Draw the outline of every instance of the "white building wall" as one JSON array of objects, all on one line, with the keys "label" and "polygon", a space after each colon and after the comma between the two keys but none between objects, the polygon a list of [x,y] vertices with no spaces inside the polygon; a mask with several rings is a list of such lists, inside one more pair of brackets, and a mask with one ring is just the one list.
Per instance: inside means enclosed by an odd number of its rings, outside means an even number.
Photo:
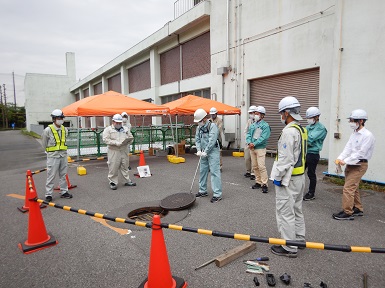
[{"label": "white building wall", "polygon": [[26,127],[29,132],[32,124],[38,124],[39,121],[53,121],[50,115],[53,110],[66,106],[74,102],[74,96],[70,93],[69,88],[76,82],[75,67],[75,54],[70,52],[66,54],[67,75],[54,75],[27,73],[25,79],[25,93],[26,99],[25,103],[26,113]]}]

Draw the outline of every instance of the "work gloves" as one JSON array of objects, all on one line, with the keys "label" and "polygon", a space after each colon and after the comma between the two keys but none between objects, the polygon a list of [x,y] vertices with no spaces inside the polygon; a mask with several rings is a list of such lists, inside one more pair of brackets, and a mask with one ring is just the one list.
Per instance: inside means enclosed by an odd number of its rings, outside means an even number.
[{"label": "work gloves", "polygon": [[275,180],[274,178],[273,184],[279,187],[282,187],[282,185],[281,181]]},{"label": "work gloves", "polygon": [[200,157],[207,157],[207,153],[203,151],[197,151],[196,155]]}]

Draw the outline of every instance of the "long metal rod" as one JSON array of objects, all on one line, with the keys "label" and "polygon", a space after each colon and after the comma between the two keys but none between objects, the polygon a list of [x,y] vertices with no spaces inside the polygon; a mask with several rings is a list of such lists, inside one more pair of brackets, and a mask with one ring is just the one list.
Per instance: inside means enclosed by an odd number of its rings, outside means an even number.
[{"label": "long metal rod", "polygon": [[194,176],[190,189],[190,193],[192,193],[192,188],[195,181],[196,176],[198,169],[200,165],[200,163],[202,156],[200,156],[199,159],[198,163]]}]

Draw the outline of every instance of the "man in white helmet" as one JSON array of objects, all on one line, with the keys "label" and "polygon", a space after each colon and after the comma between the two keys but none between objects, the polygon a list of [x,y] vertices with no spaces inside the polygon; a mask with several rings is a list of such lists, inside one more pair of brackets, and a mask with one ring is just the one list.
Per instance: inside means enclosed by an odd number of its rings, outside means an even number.
[{"label": "man in white helmet", "polygon": [[[278,149],[271,173],[271,178],[275,186],[276,194],[276,211],[277,225],[283,239],[294,241],[305,241],[305,223],[302,208],[303,195],[305,187],[305,168],[307,132],[299,123],[298,121],[303,119],[300,115],[300,104],[296,98],[291,96],[286,96],[279,103],[280,120],[286,126],[282,131],[278,141]],[[274,245],[270,248],[273,254],[293,258],[297,258],[297,246],[281,245]]]},{"label": "man in white helmet", "polygon": [[252,169],[254,173],[256,178],[256,183],[250,188],[255,189],[261,188],[263,193],[268,193],[268,177],[266,168],[265,164],[266,152],[266,145],[271,133],[270,127],[268,123],[264,121],[264,119],[266,112],[265,108],[263,106],[259,106],[255,108],[254,115],[254,123],[250,125],[246,138],[246,142],[248,146],[250,152],[252,165]]},{"label": "man in white helmet", "polygon": [[222,199],[222,188],[220,166],[220,148],[217,140],[218,136],[218,129],[215,123],[213,123],[208,119],[206,111],[200,108],[194,112],[194,122],[199,124],[197,126],[195,139],[197,152],[196,155],[200,157],[200,167],[199,190],[195,197],[204,197],[208,196],[207,187],[207,181],[209,170],[211,175],[211,185],[213,192],[213,196],[210,203],[216,203]]},{"label": "man in white helmet", "polygon": [[320,158],[320,151],[322,150],[323,144],[327,134],[327,130],[323,124],[319,122],[319,117],[321,113],[317,107],[309,107],[306,112],[306,116],[308,124],[306,128],[308,132],[308,139],[307,146],[306,163],[307,173],[309,180],[309,188],[303,199],[303,200],[307,201],[315,199],[315,192],[317,180],[316,172],[316,168]]},{"label": "man in white helmet", "polygon": [[365,128],[365,123],[368,119],[367,112],[361,109],[352,110],[349,120],[349,125],[353,130],[353,131],[344,149],[334,162],[338,165],[346,166],[344,173],[345,175],[345,181],[342,198],[342,211],[338,213],[333,214],[332,217],[337,220],[354,220],[354,216],[363,216],[363,208],[358,188],[362,177],[366,172],[368,168],[368,162],[371,158],[374,150],[375,139],[373,135],[369,130]]},{"label": "man in white helmet", "polygon": [[127,127],[121,125],[123,121],[121,114],[115,114],[112,119],[112,125],[106,127],[103,133],[103,140],[108,146],[108,150],[107,154],[108,158],[108,165],[109,169],[108,178],[111,190],[116,190],[117,188],[119,175],[118,172],[120,171],[125,180],[125,186],[136,186],[136,184],[130,180],[128,166],[128,162],[127,145],[133,141],[133,136],[130,132]]},{"label": "man in white helmet", "polygon": [[244,132],[245,141],[244,156],[246,169],[246,173],[243,175],[247,178],[250,178],[250,180],[255,180],[255,175],[253,170],[252,169],[251,159],[249,147],[247,143],[246,138],[250,125],[254,123],[255,122],[255,118],[254,111],[255,113],[257,107],[253,105],[249,107],[248,112],[248,118]]},{"label": "man in white helmet", "polygon": [[[131,125],[129,121],[128,120],[128,116],[127,112],[122,112],[121,116],[122,116],[123,123],[122,125],[126,127],[127,127],[127,128],[130,134],[131,132]],[[131,170],[131,168],[129,164],[129,158],[130,148],[130,144],[127,145],[128,165],[128,170]]]},{"label": "man in white helmet", "polygon": [[59,182],[61,198],[69,199],[73,197],[72,194],[68,193],[68,184],[66,180],[66,176],[68,167],[67,150],[66,141],[68,134],[68,130],[63,125],[65,116],[60,109],[55,109],[51,114],[53,124],[48,125],[44,130],[42,136],[42,143],[47,155],[47,170],[46,191],[45,193],[46,201],[51,202],[53,193],[55,175],[59,174]]},{"label": "man in white helmet", "polygon": [[214,107],[212,107],[209,113],[211,117],[210,121],[216,124],[218,128],[218,139],[220,147],[220,169],[222,169],[222,134],[224,131],[223,123],[222,119],[218,117],[218,112],[216,108]]}]

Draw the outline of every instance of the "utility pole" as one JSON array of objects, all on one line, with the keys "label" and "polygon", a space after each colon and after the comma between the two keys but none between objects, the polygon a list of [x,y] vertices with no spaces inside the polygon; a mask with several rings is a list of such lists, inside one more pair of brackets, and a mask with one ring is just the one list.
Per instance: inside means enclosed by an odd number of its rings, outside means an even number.
[{"label": "utility pole", "polygon": [[15,83],[14,72],[12,72],[13,82],[14,97],[14,102],[15,114],[16,112],[16,94]]},{"label": "utility pole", "polygon": [[2,87],[0,84],[0,98],[1,102],[2,114],[2,120],[3,128],[5,128],[5,116],[4,112],[3,97],[2,91]]},{"label": "utility pole", "polygon": [[3,84],[4,100],[4,104],[3,108],[4,106],[5,120],[5,128],[8,128],[8,123],[7,108],[6,93],[6,91],[5,84]]}]

